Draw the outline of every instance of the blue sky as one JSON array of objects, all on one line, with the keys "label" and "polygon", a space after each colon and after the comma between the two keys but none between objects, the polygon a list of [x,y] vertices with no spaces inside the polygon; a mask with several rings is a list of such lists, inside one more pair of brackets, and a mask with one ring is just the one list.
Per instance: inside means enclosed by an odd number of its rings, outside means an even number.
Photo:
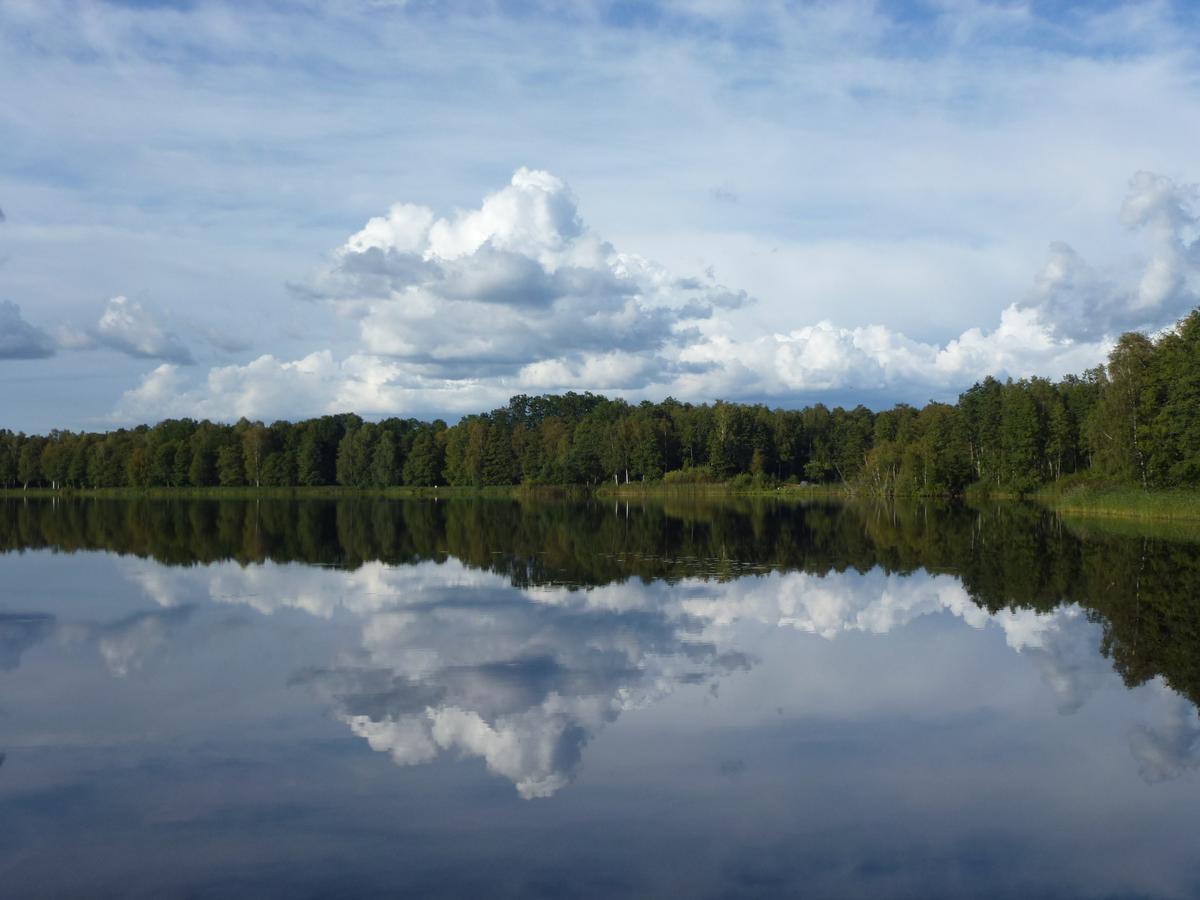
[{"label": "blue sky", "polygon": [[10,1],[0,5],[0,365],[6,428],[106,427],[174,415],[270,418],[355,409],[367,415],[458,416],[521,392],[592,389],[629,397],[890,403],[948,397],[985,374],[1055,376],[1096,364],[1122,329],[1164,327],[1197,304],[1197,15],[1185,4],[917,3],[581,2],[103,3]]}]

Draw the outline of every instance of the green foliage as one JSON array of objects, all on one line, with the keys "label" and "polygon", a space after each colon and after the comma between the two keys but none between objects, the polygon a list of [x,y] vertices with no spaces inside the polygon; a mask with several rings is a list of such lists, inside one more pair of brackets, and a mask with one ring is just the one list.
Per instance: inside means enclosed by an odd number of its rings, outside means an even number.
[{"label": "green foliage", "polygon": [[0,486],[9,487],[17,481],[17,461],[13,456],[14,442],[6,435],[0,435]]},{"label": "green foliage", "polygon": [[662,480],[664,484],[671,485],[709,484],[718,481],[708,466],[688,466],[683,468],[670,471],[665,474]]},{"label": "green foliage", "polygon": [[378,438],[376,425],[364,424],[356,428],[346,431],[339,443],[336,458],[336,475],[338,484],[350,487],[368,487],[374,483],[374,456]]},{"label": "green foliage", "polygon": [[375,446],[371,458],[371,484],[376,487],[385,487],[398,484],[400,480],[400,467],[398,463],[398,450],[396,440],[391,429],[382,429]]},{"label": "green foliage", "polygon": [[256,486],[262,485],[264,466],[271,450],[271,433],[260,423],[250,423],[243,419],[238,424],[241,434],[241,447],[243,455],[243,467],[247,483]]},{"label": "green foliage", "polygon": [[245,484],[244,456],[242,448],[236,444],[227,444],[218,449],[216,457],[216,466],[218,481],[221,486],[239,486]]},{"label": "green foliage", "polygon": [[175,443],[175,452],[172,467],[174,481],[173,484],[177,486],[185,486],[193,484],[189,479],[189,473],[192,457],[190,442],[185,440]]},{"label": "green foliage", "polygon": [[414,439],[407,458],[404,463],[402,475],[404,484],[416,486],[428,486],[440,484],[442,478],[442,471],[441,453],[435,433],[430,429],[421,429]]},{"label": "green foliage", "polygon": [[27,442],[20,448],[16,470],[16,477],[18,482],[27,487],[30,483],[39,483],[42,479],[42,472],[40,463],[41,449],[40,442],[35,439]]}]

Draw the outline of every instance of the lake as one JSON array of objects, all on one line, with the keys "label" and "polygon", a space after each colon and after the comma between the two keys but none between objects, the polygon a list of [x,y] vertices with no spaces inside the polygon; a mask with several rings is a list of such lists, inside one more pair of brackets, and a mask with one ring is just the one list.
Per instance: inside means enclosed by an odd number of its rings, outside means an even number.
[{"label": "lake", "polygon": [[1157,531],[1066,523],[1039,508],[1009,502],[979,509],[778,504],[765,501],[665,502],[467,500],[53,501],[0,500],[0,895],[162,897],[1198,897],[1200,890],[1196,829],[1200,791],[1200,544]]}]

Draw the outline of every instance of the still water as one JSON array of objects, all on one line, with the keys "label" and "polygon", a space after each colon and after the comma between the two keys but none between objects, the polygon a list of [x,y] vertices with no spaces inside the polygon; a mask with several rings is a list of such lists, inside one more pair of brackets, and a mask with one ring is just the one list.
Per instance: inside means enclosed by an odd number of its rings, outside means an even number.
[{"label": "still water", "polygon": [[253,502],[0,501],[0,896],[375,897],[1200,897],[1200,545],[1175,536],[1070,526],[1036,509],[1010,504],[980,510],[779,505],[284,500]]}]

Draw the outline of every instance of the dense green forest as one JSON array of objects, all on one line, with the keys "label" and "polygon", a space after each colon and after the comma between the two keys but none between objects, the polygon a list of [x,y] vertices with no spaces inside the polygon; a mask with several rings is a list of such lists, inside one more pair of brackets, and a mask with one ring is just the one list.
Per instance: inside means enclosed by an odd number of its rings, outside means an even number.
[{"label": "dense green forest", "polygon": [[884,411],[815,405],[797,411],[723,402],[696,405],[672,400],[634,404],[589,393],[513,398],[506,407],[466,417],[453,426],[392,417],[374,424],[348,413],[294,422],[222,424],[184,419],[102,433],[55,431],[43,436],[0,431],[0,486],[68,488],[340,485],[348,487],[617,483],[651,481],[678,484],[736,481],[743,484],[840,483],[874,494],[958,495],[974,483],[988,489],[1026,492],[1081,471],[1146,488],[1200,484],[1200,314],[1200,309],[1155,339],[1135,332],[1123,335],[1104,366],[1055,382],[1039,378],[1002,382],[990,377],[961,394],[956,404],[900,405]]},{"label": "dense green forest", "polygon": [[399,565],[454,557],[467,566],[497,573],[518,587],[553,584],[588,587],[641,579],[703,578],[724,581],[771,571],[814,573],[881,568],[888,573],[954,572],[976,603],[992,612],[1005,608],[1049,611],[1063,603],[1078,603],[1103,625],[1102,650],[1131,687],[1161,674],[1171,687],[1200,703],[1200,607],[1192,599],[1200,589],[1200,559],[1194,543],[1144,536],[1129,537],[1102,531],[1083,536],[1041,507],[1022,503],[995,503],[973,508],[961,504],[879,503],[796,505],[758,497],[713,502],[680,498],[650,503],[592,500],[583,504],[501,499],[438,502],[358,497],[333,500],[204,500],[0,499],[0,552],[103,550],[152,558],[163,564],[297,562],[354,569],[373,560]]}]

